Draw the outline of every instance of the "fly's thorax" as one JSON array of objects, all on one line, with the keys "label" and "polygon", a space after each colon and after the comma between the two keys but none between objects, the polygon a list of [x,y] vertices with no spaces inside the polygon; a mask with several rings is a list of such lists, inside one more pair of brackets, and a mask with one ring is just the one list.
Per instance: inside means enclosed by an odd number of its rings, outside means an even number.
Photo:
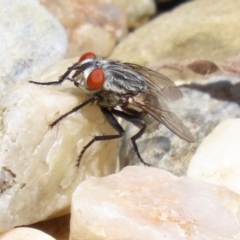
[{"label": "fly's thorax", "polygon": [[134,94],[145,91],[147,88],[146,84],[144,80],[140,78],[134,78],[128,79],[123,76],[121,76],[116,72],[106,70],[104,71],[105,75],[105,80],[103,88],[106,91],[110,91],[122,94],[134,93]]},{"label": "fly's thorax", "polygon": [[110,91],[115,92],[121,94],[127,94],[131,93],[136,94],[144,91],[147,89],[147,85],[142,75],[141,75],[128,66],[123,63],[117,61],[107,60],[102,59],[101,61],[100,59],[100,64],[104,72],[105,78],[105,80],[103,88],[105,91]]}]

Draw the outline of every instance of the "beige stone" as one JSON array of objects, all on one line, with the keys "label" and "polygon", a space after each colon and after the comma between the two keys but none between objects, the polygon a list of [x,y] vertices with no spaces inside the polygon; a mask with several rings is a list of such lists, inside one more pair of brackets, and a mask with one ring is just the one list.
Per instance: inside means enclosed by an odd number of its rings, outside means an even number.
[{"label": "beige stone", "polygon": [[159,169],[148,167],[126,167],[120,173],[102,178],[90,178],[86,181],[80,184],[73,195],[70,240],[90,239],[93,240],[107,239],[155,240],[159,239],[174,240],[178,239],[187,240],[200,239],[211,240],[216,239],[221,240],[240,239],[240,196],[224,187],[220,187],[189,178],[184,177],[179,178],[165,171]]},{"label": "beige stone", "polygon": [[24,227],[19,227],[21,228],[16,228],[4,233],[0,233],[0,240],[53,240],[56,239],[52,237],[43,232],[40,231],[36,229]]},{"label": "beige stone", "polygon": [[[5,231],[15,226],[30,224],[54,216],[63,214],[69,211],[72,192],[79,183],[89,176],[104,176],[115,172],[118,167],[117,160],[117,141],[95,142],[84,154],[79,168],[76,167],[76,160],[83,147],[91,140],[94,135],[111,134],[115,133],[111,126],[107,124],[98,106],[94,105],[84,107],[83,109],[70,115],[51,129],[49,125],[59,117],[84,101],[88,97],[79,91],[72,83],[65,83],[61,86],[41,86],[25,82],[13,86],[5,95],[1,103],[0,150],[0,232]],[[49,82],[57,79],[74,61],[69,60],[58,63],[54,66],[40,78],[31,80]]]},{"label": "beige stone", "polygon": [[41,6],[38,0],[26,0],[24,1],[0,1],[0,17],[1,21],[0,28],[1,35],[0,46],[0,95],[4,88],[12,83],[27,79],[34,76],[38,76],[48,67],[55,62],[63,58],[66,52],[67,46],[67,37],[63,27],[43,6]]},{"label": "beige stone", "polygon": [[240,195],[240,169],[239,165],[240,157],[240,119],[230,119],[224,121],[217,126],[209,136],[207,136],[198,148],[195,154],[192,158],[188,170],[188,176],[197,178],[214,184],[223,185],[236,192]]}]

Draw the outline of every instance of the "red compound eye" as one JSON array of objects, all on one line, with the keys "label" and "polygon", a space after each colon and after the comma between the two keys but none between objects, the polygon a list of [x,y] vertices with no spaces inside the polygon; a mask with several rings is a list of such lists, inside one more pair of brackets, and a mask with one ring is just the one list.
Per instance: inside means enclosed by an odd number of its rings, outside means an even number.
[{"label": "red compound eye", "polygon": [[87,59],[96,58],[96,55],[95,54],[91,52],[88,52],[84,54],[79,58],[78,63],[79,61],[79,63]]},{"label": "red compound eye", "polygon": [[89,90],[96,90],[102,88],[102,87],[104,83],[105,78],[103,70],[101,68],[97,68],[93,70],[89,75],[87,79],[87,86]]}]

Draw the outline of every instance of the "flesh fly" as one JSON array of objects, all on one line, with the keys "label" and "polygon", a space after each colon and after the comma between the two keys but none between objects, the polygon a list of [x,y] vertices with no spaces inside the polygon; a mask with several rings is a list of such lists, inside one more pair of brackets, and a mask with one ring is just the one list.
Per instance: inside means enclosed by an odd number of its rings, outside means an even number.
[{"label": "flesh fly", "polygon": [[170,111],[165,101],[174,101],[181,98],[182,94],[178,87],[170,80],[161,74],[144,67],[130,63],[124,63],[117,61],[104,59],[96,56],[94,53],[89,52],[81,56],[79,60],[70,67],[67,70],[57,81],[49,82],[39,82],[29,81],[32,83],[42,85],[55,85],[63,83],[66,80],[70,80],[74,85],[90,95],[88,99],[68,112],[56,119],[50,126],[52,127],[70,114],[77,111],[86,105],[92,103],[98,104],[103,114],[112,127],[116,130],[118,134],[112,135],[95,136],[86,146],[84,146],[78,157],[76,166],[79,166],[83,155],[88,148],[96,141],[109,140],[119,138],[126,133],[115,117],[122,118],[132,123],[140,129],[131,139],[135,151],[140,161],[146,165],[150,165],[143,160],[139,152],[136,141],[142,136],[145,131],[152,132],[157,129],[158,125],[162,124],[181,138],[188,142],[194,142],[195,140],[193,136],[176,115]]}]

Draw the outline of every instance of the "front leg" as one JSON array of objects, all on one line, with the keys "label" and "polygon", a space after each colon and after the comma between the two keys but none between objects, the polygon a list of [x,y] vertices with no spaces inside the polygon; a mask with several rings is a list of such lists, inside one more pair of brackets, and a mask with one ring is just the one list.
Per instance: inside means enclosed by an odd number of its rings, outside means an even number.
[{"label": "front leg", "polygon": [[97,95],[93,95],[93,96],[89,98],[79,105],[75,107],[69,111],[62,115],[52,123],[50,125],[51,128],[55,126],[56,124],[69,115],[79,110],[85,106],[90,103],[93,103],[98,100],[98,96]]},{"label": "front leg", "polygon": [[71,67],[70,66],[67,70],[62,76],[60,76],[58,81],[46,82],[42,82],[28,81],[31,83],[41,85],[58,85],[60,84],[67,79],[68,79],[68,77],[73,70],[78,70],[79,68],[78,63],[73,64]]}]

